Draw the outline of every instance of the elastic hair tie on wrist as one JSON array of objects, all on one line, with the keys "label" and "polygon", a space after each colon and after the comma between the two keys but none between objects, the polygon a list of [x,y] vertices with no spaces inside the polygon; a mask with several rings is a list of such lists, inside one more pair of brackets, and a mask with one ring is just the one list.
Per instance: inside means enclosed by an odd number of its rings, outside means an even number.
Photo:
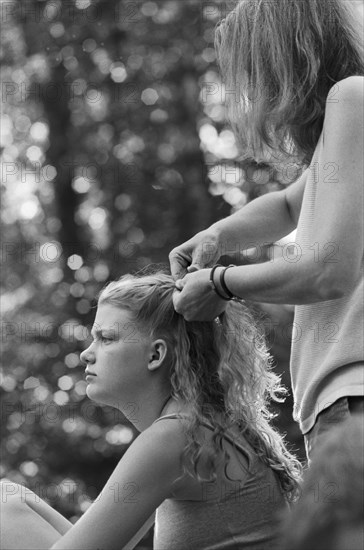
[{"label": "elastic hair tie on wrist", "polygon": [[222,299],[226,301],[230,301],[231,298],[227,298],[221,294],[216,285],[214,281],[214,276],[215,272],[218,267],[224,267],[220,264],[217,264],[213,266],[210,273],[210,280],[212,288],[217,295]]},{"label": "elastic hair tie on wrist", "polygon": [[228,269],[232,267],[236,267],[235,265],[231,264],[230,265],[226,267],[221,271],[220,278],[220,283],[223,290],[229,298],[229,300],[236,298],[234,294],[229,290],[225,281],[225,274]]}]

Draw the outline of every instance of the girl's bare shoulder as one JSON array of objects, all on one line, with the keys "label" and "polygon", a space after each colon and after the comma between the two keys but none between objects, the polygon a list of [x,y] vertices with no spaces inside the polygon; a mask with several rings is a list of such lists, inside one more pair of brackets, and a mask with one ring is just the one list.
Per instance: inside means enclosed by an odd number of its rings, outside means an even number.
[{"label": "girl's bare shoulder", "polygon": [[162,418],[152,424],[138,436],[137,441],[146,445],[152,444],[154,447],[157,443],[161,445],[165,448],[173,449],[177,454],[184,451],[183,450],[186,443],[185,432],[184,427],[186,422],[184,418]]}]

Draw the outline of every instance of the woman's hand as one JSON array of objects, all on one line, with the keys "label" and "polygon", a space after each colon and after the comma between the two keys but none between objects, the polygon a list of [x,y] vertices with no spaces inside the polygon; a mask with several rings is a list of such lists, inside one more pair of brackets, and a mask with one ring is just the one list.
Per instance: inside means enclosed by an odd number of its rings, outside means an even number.
[{"label": "woman's hand", "polygon": [[188,321],[210,321],[214,319],[226,309],[227,302],[219,297],[212,288],[210,280],[210,269],[204,269],[188,274],[182,279],[176,281],[176,290],[173,296],[173,301],[176,312],[182,315]]},{"label": "woman's hand", "polygon": [[169,257],[172,276],[176,279],[180,279],[189,273],[215,265],[222,254],[218,231],[213,226],[207,229],[198,233],[189,240],[175,248],[170,252]]}]

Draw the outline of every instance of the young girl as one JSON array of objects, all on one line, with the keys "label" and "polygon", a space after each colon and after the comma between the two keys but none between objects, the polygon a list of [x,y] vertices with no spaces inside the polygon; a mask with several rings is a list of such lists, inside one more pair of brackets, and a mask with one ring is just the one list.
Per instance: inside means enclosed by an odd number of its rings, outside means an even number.
[{"label": "young girl", "polygon": [[[355,3],[347,0],[241,0],[216,30],[216,44],[219,63],[226,88],[227,111],[243,153],[278,164],[289,171],[292,160],[301,162],[304,169],[301,177],[285,189],[262,195],[231,216],[215,224],[170,252],[171,269],[181,292],[174,297],[176,310],[190,320],[212,319],[223,311],[227,300],[234,296],[257,302],[296,305],[291,360],[291,375],[295,403],[294,416],[304,434],[309,457],[320,446],[328,431],[357,412],[363,413],[364,398],[363,369],[363,234],[363,173],[364,67],[362,13],[355,11]],[[297,228],[295,241],[285,255],[268,262],[252,265],[210,268],[226,250],[241,250],[274,242],[291,233]],[[216,292],[212,291],[210,281],[212,276]]]},{"label": "young girl", "polygon": [[220,318],[207,322],[186,322],[173,308],[174,280],[170,275],[157,272],[149,275],[126,276],[110,284],[101,292],[92,333],[93,341],[81,357],[86,366],[87,394],[92,400],[124,410],[127,404],[133,403],[133,415],[129,418],[141,433],[123,456],[99,497],[73,526],[31,492],[8,482],[3,483],[3,549],[51,548],[55,550],[99,549],[110,550],[131,547],[150,526],[156,512],[154,550],[253,549],[276,549],[276,513],[296,494],[299,464],[285,447],[281,437],[270,425],[267,401],[281,391],[278,378],[270,371],[270,360],[262,336],[256,327],[247,307],[239,303],[231,303]]}]

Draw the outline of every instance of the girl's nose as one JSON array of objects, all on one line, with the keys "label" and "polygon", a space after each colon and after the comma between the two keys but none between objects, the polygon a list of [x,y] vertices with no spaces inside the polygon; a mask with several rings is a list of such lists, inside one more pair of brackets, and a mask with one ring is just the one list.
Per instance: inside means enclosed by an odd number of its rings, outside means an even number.
[{"label": "girl's nose", "polygon": [[84,364],[93,363],[95,359],[94,353],[91,349],[92,343],[89,347],[80,354],[80,359]]}]

